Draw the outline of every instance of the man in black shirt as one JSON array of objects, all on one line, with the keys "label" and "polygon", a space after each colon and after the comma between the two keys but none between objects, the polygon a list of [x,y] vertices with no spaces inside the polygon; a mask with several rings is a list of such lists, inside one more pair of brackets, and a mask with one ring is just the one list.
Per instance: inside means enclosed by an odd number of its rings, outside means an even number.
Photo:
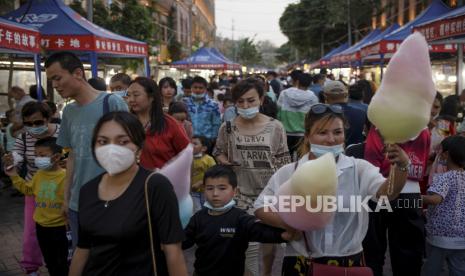
[{"label": "man in black shirt", "polygon": [[196,243],[198,247],[195,253],[196,259],[194,264],[195,274],[199,276],[208,275],[235,276],[244,274],[245,254],[249,241],[269,243],[281,243],[291,239],[292,235],[282,229],[276,228],[262,224],[253,216],[249,215],[244,211],[234,207],[235,203],[233,198],[237,188],[237,176],[231,168],[221,165],[216,165],[205,172],[204,180],[206,203],[204,208],[196,213],[191,219],[185,231],[187,239],[183,244],[183,248],[188,249]]}]

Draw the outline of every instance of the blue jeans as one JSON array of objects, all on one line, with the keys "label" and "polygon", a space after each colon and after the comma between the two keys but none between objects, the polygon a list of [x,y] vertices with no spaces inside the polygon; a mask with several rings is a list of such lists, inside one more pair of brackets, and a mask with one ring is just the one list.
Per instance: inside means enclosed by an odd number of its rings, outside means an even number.
[{"label": "blue jeans", "polygon": [[437,247],[432,245],[427,242],[426,245],[427,259],[423,266],[422,275],[426,275],[431,276],[441,275],[442,269],[445,261],[447,261],[450,276],[461,276],[465,275],[465,249],[449,249]]},{"label": "blue jeans", "polygon": [[71,231],[72,241],[72,249],[74,250],[76,248],[78,240],[78,231],[79,227],[78,218],[78,212],[70,209],[68,211],[68,216],[69,226]]},{"label": "blue jeans", "polygon": [[203,193],[201,192],[191,192],[191,196],[194,204],[194,213],[202,209],[203,205],[205,202],[205,198]]}]

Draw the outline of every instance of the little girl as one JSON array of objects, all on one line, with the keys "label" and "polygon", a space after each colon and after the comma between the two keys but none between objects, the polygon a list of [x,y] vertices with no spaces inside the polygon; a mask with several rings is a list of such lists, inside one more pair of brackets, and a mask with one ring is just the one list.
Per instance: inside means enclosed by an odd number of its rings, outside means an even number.
[{"label": "little girl", "polygon": [[465,137],[456,135],[448,137],[441,142],[442,152],[440,158],[445,161],[447,168],[447,172],[435,174],[427,195],[422,196],[424,204],[430,205],[427,214],[427,222],[426,226],[427,234],[427,248],[428,258],[423,267],[423,274],[432,276],[441,274],[444,261],[447,260],[449,268],[450,275],[465,275],[465,170]]}]

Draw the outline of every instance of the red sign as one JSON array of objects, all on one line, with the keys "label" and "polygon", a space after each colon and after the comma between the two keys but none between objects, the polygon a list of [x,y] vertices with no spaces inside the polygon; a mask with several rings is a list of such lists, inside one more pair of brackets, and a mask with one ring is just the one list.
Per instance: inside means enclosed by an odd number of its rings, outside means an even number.
[{"label": "red sign", "polygon": [[170,67],[181,69],[196,69],[215,70],[238,70],[242,69],[240,65],[222,64],[184,64],[178,65],[174,64]]},{"label": "red sign", "polygon": [[60,50],[83,51],[94,51],[98,53],[121,54],[135,56],[147,56],[148,54],[147,44],[143,43],[136,43],[109,39],[85,35],[86,36],[68,35],[43,35],[41,41],[41,46],[48,50]]},{"label": "red sign", "polygon": [[461,15],[454,18],[449,19],[445,19],[431,22],[431,23],[420,26],[414,28],[414,31],[418,31],[424,35],[427,41],[431,41],[448,38],[465,34],[465,15]]},{"label": "red sign", "polygon": [[13,25],[7,24],[0,24],[0,48],[4,48],[28,52],[38,53],[40,50],[40,39],[39,32],[27,29],[19,28]]}]

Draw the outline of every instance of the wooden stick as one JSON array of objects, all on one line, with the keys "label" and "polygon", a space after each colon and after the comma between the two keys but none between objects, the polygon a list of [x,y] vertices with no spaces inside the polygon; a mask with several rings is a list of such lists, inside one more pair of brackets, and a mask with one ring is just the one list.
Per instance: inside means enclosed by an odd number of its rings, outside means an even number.
[{"label": "wooden stick", "polygon": [[[389,172],[388,180],[388,184],[387,195],[392,195],[393,193],[394,184],[395,178],[396,164],[391,164]],[[392,145],[390,144],[386,144],[387,148],[388,148]],[[385,158],[388,159],[388,154],[386,151],[386,155]]]}]

